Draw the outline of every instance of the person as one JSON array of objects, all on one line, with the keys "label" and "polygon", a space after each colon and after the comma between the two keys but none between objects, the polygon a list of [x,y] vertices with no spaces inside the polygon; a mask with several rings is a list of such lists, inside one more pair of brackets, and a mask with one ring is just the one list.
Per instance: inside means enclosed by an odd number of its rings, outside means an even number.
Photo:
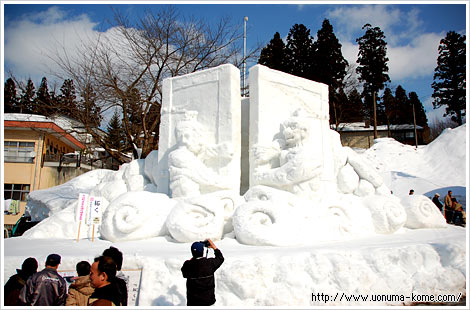
[{"label": "person", "polygon": [[78,277],[74,278],[74,282],[70,284],[69,289],[66,300],[66,306],[87,306],[89,297],[94,292],[94,288],[91,285],[91,281],[89,276],[90,272],[91,266],[88,261],[81,261],[76,265],[76,269]]},{"label": "person", "polygon": [[413,195],[414,194],[414,190],[412,188],[411,190],[410,188],[409,195]]},{"label": "person", "polygon": [[443,211],[443,206],[439,199],[439,196],[441,196],[437,193],[436,192],[432,200],[434,204],[438,207],[441,212]]},{"label": "person", "polygon": [[453,218],[452,199],[452,192],[450,189],[445,197],[444,204],[444,212],[447,223],[453,223]]},{"label": "person", "polygon": [[4,306],[18,306],[23,305],[20,301],[20,297],[19,299],[21,289],[23,288],[28,278],[37,272],[38,264],[36,258],[30,257],[24,260],[22,264],[21,269],[17,269],[17,274],[11,276],[4,286]]},{"label": "person", "polygon": [[464,225],[466,221],[466,215],[464,210],[462,204],[458,203],[456,199],[457,198],[452,198],[452,209],[454,213],[453,222],[454,224],[459,225]]},{"label": "person", "polygon": [[128,279],[121,270],[122,265],[123,261],[123,253],[116,248],[111,246],[107,249],[105,249],[102,255],[107,256],[113,259],[116,264],[117,271],[120,271],[116,275],[115,279],[118,287],[120,291],[121,299],[121,306],[127,306],[128,298],[128,289],[127,285]]},{"label": "person", "polygon": [[209,238],[206,245],[214,250],[215,257],[211,258],[203,257],[205,244],[201,242],[195,242],[191,245],[192,259],[185,261],[181,269],[183,277],[187,279],[186,283],[187,293],[187,306],[208,306],[212,305],[216,302],[215,295],[215,281],[214,272],[222,265],[224,258],[221,252]]},{"label": "person", "polygon": [[111,257],[104,256],[95,257],[94,263],[92,264],[89,277],[90,277],[91,283],[95,290],[88,299],[88,306],[121,306],[120,301],[121,299],[120,292],[115,282],[116,268],[116,264]]},{"label": "person", "polygon": [[61,257],[57,254],[51,254],[46,258],[45,268],[41,271],[34,274],[29,278],[20,293],[20,299],[22,303],[31,306],[61,306],[65,305],[67,289],[66,282],[63,277],[59,275],[57,271],[58,267],[61,262]]}]

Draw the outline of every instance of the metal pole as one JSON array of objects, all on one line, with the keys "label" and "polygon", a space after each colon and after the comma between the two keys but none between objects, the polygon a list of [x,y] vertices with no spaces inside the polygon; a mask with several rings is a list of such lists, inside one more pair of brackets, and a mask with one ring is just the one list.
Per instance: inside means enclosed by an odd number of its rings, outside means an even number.
[{"label": "metal pole", "polygon": [[243,87],[242,96],[246,97],[246,22],[248,21],[248,17],[246,15],[244,18],[244,41],[243,60],[243,75],[242,79]]}]

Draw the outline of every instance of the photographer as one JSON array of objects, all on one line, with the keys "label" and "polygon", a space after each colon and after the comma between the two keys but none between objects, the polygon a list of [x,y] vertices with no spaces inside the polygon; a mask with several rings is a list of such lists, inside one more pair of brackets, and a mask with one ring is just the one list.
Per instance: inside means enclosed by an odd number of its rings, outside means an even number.
[{"label": "photographer", "polygon": [[[210,239],[203,242],[195,242],[191,245],[192,259],[185,261],[181,269],[184,278],[187,278],[186,286],[187,290],[187,306],[209,306],[215,304],[215,283],[214,272],[222,265],[224,258],[221,252]],[[204,257],[204,247],[211,248],[214,250],[215,258],[210,258]]]}]

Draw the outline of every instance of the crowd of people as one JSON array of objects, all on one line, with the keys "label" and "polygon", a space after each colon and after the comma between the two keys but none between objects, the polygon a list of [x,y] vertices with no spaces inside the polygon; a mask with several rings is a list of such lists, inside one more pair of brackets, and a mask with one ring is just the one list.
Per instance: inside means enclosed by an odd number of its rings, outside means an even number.
[{"label": "crowd of people", "polygon": [[5,306],[122,306],[127,306],[127,283],[121,271],[123,259],[122,253],[116,247],[110,247],[104,251],[102,255],[95,258],[93,264],[86,261],[81,261],[76,264],[77,277],[70,278],[72,282],[68,288],[66,281],[57,271],[61,262],[61,256],[57,254],[49,254],[45,263],[45,268],[38,272],[38,261],[32,257],[27,258],[23,263],[21,269],[17,269],[17,273],[9,278],[4,287],[5,298],[4,302]]},{"label": "crowd of people", "polygon": [[[128,290],[127,281],[121,270],[123,259],[122,252],[112,246],[104,251],[102,255],[95,258],[92,264],[86,261],[81,261],[76,264],[77,276],[70,279],[72,282],[67,289],[67,280],[57,272],[62,257],[58,254],[51,254],[47,257],[44,269],[38,272],[38,262],[33,256],[24,260],[21,269],[17,269],[17,274],[10,277],[4,287],[4,306],[11,306],[128,306]],[[222,265],[224,258],[221,252],[210,239],[202,242],[196,242],[191,245],[192,258],[184,262],[181,269],[183,277],[187,279],[187,306],[209,306],[215,304],[215,281],[214,272]],[[214,250],[215,257],[207,258],[207,252],[209,248]],[[206,247],[206,258],[203,251]]]},{"label": "crowd of people", "polygon": [[450,189],[444,199],[444,206],[439,199],[440,195],[436,192],[432,200],[433,202],[439,209],[443,214],[445,218],[447,223],[452,224],[459,225],[463,226],[466,225],[466,214],[463,208],[462,204],[459,203],[456,198],[452,196],[452,192]]}]

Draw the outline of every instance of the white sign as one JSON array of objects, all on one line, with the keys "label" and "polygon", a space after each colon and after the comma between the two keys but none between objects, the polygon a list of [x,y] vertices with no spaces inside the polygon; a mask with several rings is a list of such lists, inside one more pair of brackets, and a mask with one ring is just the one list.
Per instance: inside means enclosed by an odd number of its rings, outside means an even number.
[{"label": "white sign", "polygon": [[87,213],[87,209],[89,197],[89,195],[87,194],[80,193],[78,202],[75,214],[76,214],[76,221],[78,222],[82,222],[86,217]]},{"label": "white sign", "polygon": [[99,225],[101,222],[101,197],[95,197],[91,196],[89,205],[90,207],[90,223],[95,225]]}]

